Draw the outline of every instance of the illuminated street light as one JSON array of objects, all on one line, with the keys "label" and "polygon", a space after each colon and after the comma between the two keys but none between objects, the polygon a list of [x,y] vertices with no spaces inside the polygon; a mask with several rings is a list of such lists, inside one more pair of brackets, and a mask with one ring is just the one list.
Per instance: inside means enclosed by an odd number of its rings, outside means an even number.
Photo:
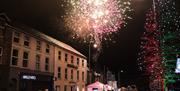
[{"label": "illuminated street light", "polygon": [[93,47],[96,48],[99,46],[96,44],[94,44]]},{"label": "illuminated street light", "polygon": [[122,73],[123,73],[123,70],[119,71]]}]

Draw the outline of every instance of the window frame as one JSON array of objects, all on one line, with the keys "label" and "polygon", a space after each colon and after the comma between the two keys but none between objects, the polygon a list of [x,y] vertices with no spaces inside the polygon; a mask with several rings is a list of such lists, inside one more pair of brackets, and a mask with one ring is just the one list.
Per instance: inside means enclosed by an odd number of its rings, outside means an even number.
[{"label": "window frame", "polygon": [[58,60],[61,60],[61,55],[62,53],[59,49],[58,54]]},{"label": "window frame", "polygon": [[68,55],[69,54],[65,53],[65,62],[68,62]]},{"label": "window frame", "polygon": [[72,54],[71,59],[71,64],[75,63],[74,62],[74,56]]},{"label": "window frame", "polygon": [[61,79],[61,67],[58,67],[57,78],[60,79]]},{"label": "window frame", "polygon": [[38,53],[36,56],[36,61],[35,68],[36,70],[40,70],[41,66],[40,68],[41,58],[41,57]]},{"label": "window frame", "polygon": [[[28,67],[29,59],[29,52],[28,51],[24,51],[23,54],[22,67],[27,67]],[[25,58],[25,53],[27,53],[27,58]],[[25,65],[26,66],[24,66],[24,65]]]},{"label": "window frame", "polygon": [[71,69],[71,80],[75,79],[74,78],[73,76],[74,72],[73,69]]},{"label": "window frame", "polygon": [[79,80],[79,70],[77,70],[77,80]]},{"label": "window frame", "polygon": [[84,74],[85,74],[83,70],[82,73],[82,81],[86,80],[85,79],[84,76],[85,78]]},{"label": "window frame", "polygon": [[[30,36],[26,35],[24,35],[24,40],[23,45],[26,47],[30,47]],[[27,44],[26,45],[26,43],[27,43]]]},{"label": "window frame", "polygon": [[[18,43],[19,45],[20,41],[21,33],[14,31],[13,34],[13,41],[14,43]],[[18,39],[18,41],[15,40]],[[16,36],[16,34],[17,34],[17,35]]]},{"label": "window frame", "polygon": [[[12,49],[11,60],[11,65],[14,66],[18,66],[19,54],[19,49],[15,48]],[[17,50],[17,56],[14,56],[14,50]],[[17,59],[16,60],[16,64],[12,64],[15,62],[13,62],[13,58]]]},{"label": "window frame", "polygon": [[84,60],[82,60],[82,67],[84,67]]},{"label": "window frame", "polygon": [[68,70],[69,69],[65,68],[65,80],[68,80]]},{"label": "window frame", "polygon": [[50,45],[46,43],[45,53],[46,52],[48,55],[50,52]]},{"label": "window frame", "polygon": [[37,51],[41,51],[41,41],[40,40],[36,40],[36,49]]},{"label": "window frame", "polygon": [[[50,61],[49,57],[45,57],[45,71],[49,71],[49,59]],[[47,61],[47,59],[48,59],[48,60]]]},{"label": "window frame", "polygon": [[79,65],[80,61],[78,57],[77,60],[77,65]]}]

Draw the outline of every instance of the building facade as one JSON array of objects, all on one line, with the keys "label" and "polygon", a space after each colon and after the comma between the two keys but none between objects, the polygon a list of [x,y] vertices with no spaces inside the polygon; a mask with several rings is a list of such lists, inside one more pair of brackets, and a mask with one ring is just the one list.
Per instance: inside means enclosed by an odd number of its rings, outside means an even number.
[{"label": "building facade", "polygon": [[[6,32],[11,33],[8,31],[4,32],[6,31],[3,31],[7,28],[5,27],[6,25],[8,20],[6,19],[9,19],[5,17],[5,18],[0,17],[0,90],[4,90],[5,91],[8,85],[8,81],[7,81],[9,74],[9,62],[4,60],[10,60],[10,55],[7,54],[11,54],[11,50],[9,48],[11,47],[10,43],[11,44],[10,40],[9,40],[11,36],[8,37],[7,34],[8,33]],[[3,13],[2,16],[4,16]]]},{"label": "building facade", "polygon": [[[86,57],[75,50],[71,48],[72,47],[66,45],[67,48],[66,49],[59,46],[55,47],[55,73],[54,71],[55,82],[54,84],[56,91],[85,91],[85,87],[87,74],[87,66]],[[74,50],[75,51],[69,51],[72,50]],[[70,50],[66,50],[69,49],[70,49]]]},{"label": "building facade", "polygon": [[54,60],[54,48],[53,44],[49,41],[42,37],[40,37],[32,33],[28,32],[27,33],[28,29],[27,30],[24,28],[20,28],[12,26],[6,22],[5,22],[7,17],[4,15],[6,18],[1,18],[1,44],[2,55],[1,58],[1,63],[0,67],[3,69],[0,69],[0,78],[1,76],[0,89],[2,91],[35,91],[44,90],[52,91],[53,89],[53,84]]},{"label": "building facade", "polygon": [[[0,91],[6,91],[10,90],[17,91],[54,91],[52,90],[61,91],[72,91],[70,90],[77,88],[81,90],[79,91],[84,91],[81,89],[85,89],[86,75],[87,66],[86,57],[80,53],[70,46],[55,39],[37,31],[31,28],[21,24],[9,24],[10,21],[9,21],[8,17],[4,14],[0,14],[0,70]],[[77,78],[77,72],[79,75],[79,80],[75,79]],[[80,65],[78,65],[74,63],[78,63]],[[78,62],[76,61],[79,60]]]}]

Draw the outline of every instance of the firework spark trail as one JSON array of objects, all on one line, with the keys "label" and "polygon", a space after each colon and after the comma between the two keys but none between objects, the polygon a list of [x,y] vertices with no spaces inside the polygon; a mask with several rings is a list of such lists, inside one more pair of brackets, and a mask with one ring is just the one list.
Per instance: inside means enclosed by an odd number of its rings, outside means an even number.
[{"label": "firework spark trail", "polygon": [[62,8],[66,8],[65,12],[67,13],[63,16],[63,17],[66,29],[71,31],[72,35],[73,38],[78,39],[80,38],[85,41],[90,43],[92,40],[94,44],[97,44],[97,53],[94,54],[94,58],[96,61],[99,54],[101,51],[102,46],[101,44],[102,40],[106,40],[110,37],[106,37],[111,34],[113,33],[111,32],[116,32],[126,25],[125,19],[130,19],[130,18],[127,13],[131,12],[132,10],[130,7],[131,3],[129,2],[132,0],[63,0],[61,6]]},{"label": "firework spark trail", "polygon": [[[126,0],[127,1],[119,0],[68,0],[64,2],[66,2],[68,3],[70,8],[68,10],[67,8],[67,13],[64,17],[66,27],[68,27],[73,33],[79,37],[85,38],[86,37],[90,34],[93,34],[95,43],[97,43],[98,42],[96,38],[100,38],[105,37],[102,35],[110,33],[108,34],[111,34],[111,32],[115,32],[119,29],[124,25],[126,24],[125,19],[130,18],[127,14],[126,16],[126,12],[131,11],[130,5],[130,1]],[[102,39],[98,39],[100,40]]]}]

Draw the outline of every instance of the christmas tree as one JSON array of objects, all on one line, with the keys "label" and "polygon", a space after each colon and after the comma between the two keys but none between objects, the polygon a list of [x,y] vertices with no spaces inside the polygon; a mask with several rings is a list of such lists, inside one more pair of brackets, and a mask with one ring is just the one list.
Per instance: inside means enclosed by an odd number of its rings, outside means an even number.
[{"label": "christmas tree", "polygon": [[161,86],[162,86],[160,82],[161,82],[163,75],[162,59],[161,54],[161,50],[160,43],[159,38],[160,40],[159,34],[160,36],[160,31],[158,31],[158,24],[156,20],[157,13],[156,12],[153,7],[153,9],[149,9],[146,15],[145,28],[146,31],[144,33],[141,39],[141,51],[139,55],[140,55],[139,62],[139,64],[141,68],[141,70],[143,70],[149,75],[150,81],[150,86],[151,90],[156,91],[157,91],[161,90]]},{"label": "christmas tree", "polygon": [[161,39],[160,37],[161,43],[162,54],[163,62],[162,60],[164,67],[164,84],[165,88],[170,85],[174,83],[175,83],[177,78],[180,78],[175,72],[177,58],[176,54],[177,56],[180,52],[180,51],[178,51],[180,48],[180,30],[179,32],[180,27],[179,26],[180,22],[180,18],[177,13],[175,7],[175,1],[173,0],[158,0],[160,1],[156,2],[157,9],[159,12],[159,14],[157,20],[159,24],[159,31],[161,31]]},{"label": "christmas tree", "polygon": [[[151,90],[154,91],[161,91],[166,90],[166,87],[168,87],[174,83],[175,83],[178,78],[180,78],[180,76],[179,75],[175,73],[176,64],[177,56],[180,52],[178,51],[180,48],[180,32],[179,30],[180,18],[177,13],[175,7],[175,1],[171,0],[158,0],[153,2],[153,9],[148,10],[148,12],[146,15],[145,29],[146,29],[141,39],[142,39],[141,46],[141,52],[139,53],[140,57],[138,59],[141,70],[144,70],[149,75],[150,79]],[[162,84],[162,82],[164,87],[163,89]]]}]

